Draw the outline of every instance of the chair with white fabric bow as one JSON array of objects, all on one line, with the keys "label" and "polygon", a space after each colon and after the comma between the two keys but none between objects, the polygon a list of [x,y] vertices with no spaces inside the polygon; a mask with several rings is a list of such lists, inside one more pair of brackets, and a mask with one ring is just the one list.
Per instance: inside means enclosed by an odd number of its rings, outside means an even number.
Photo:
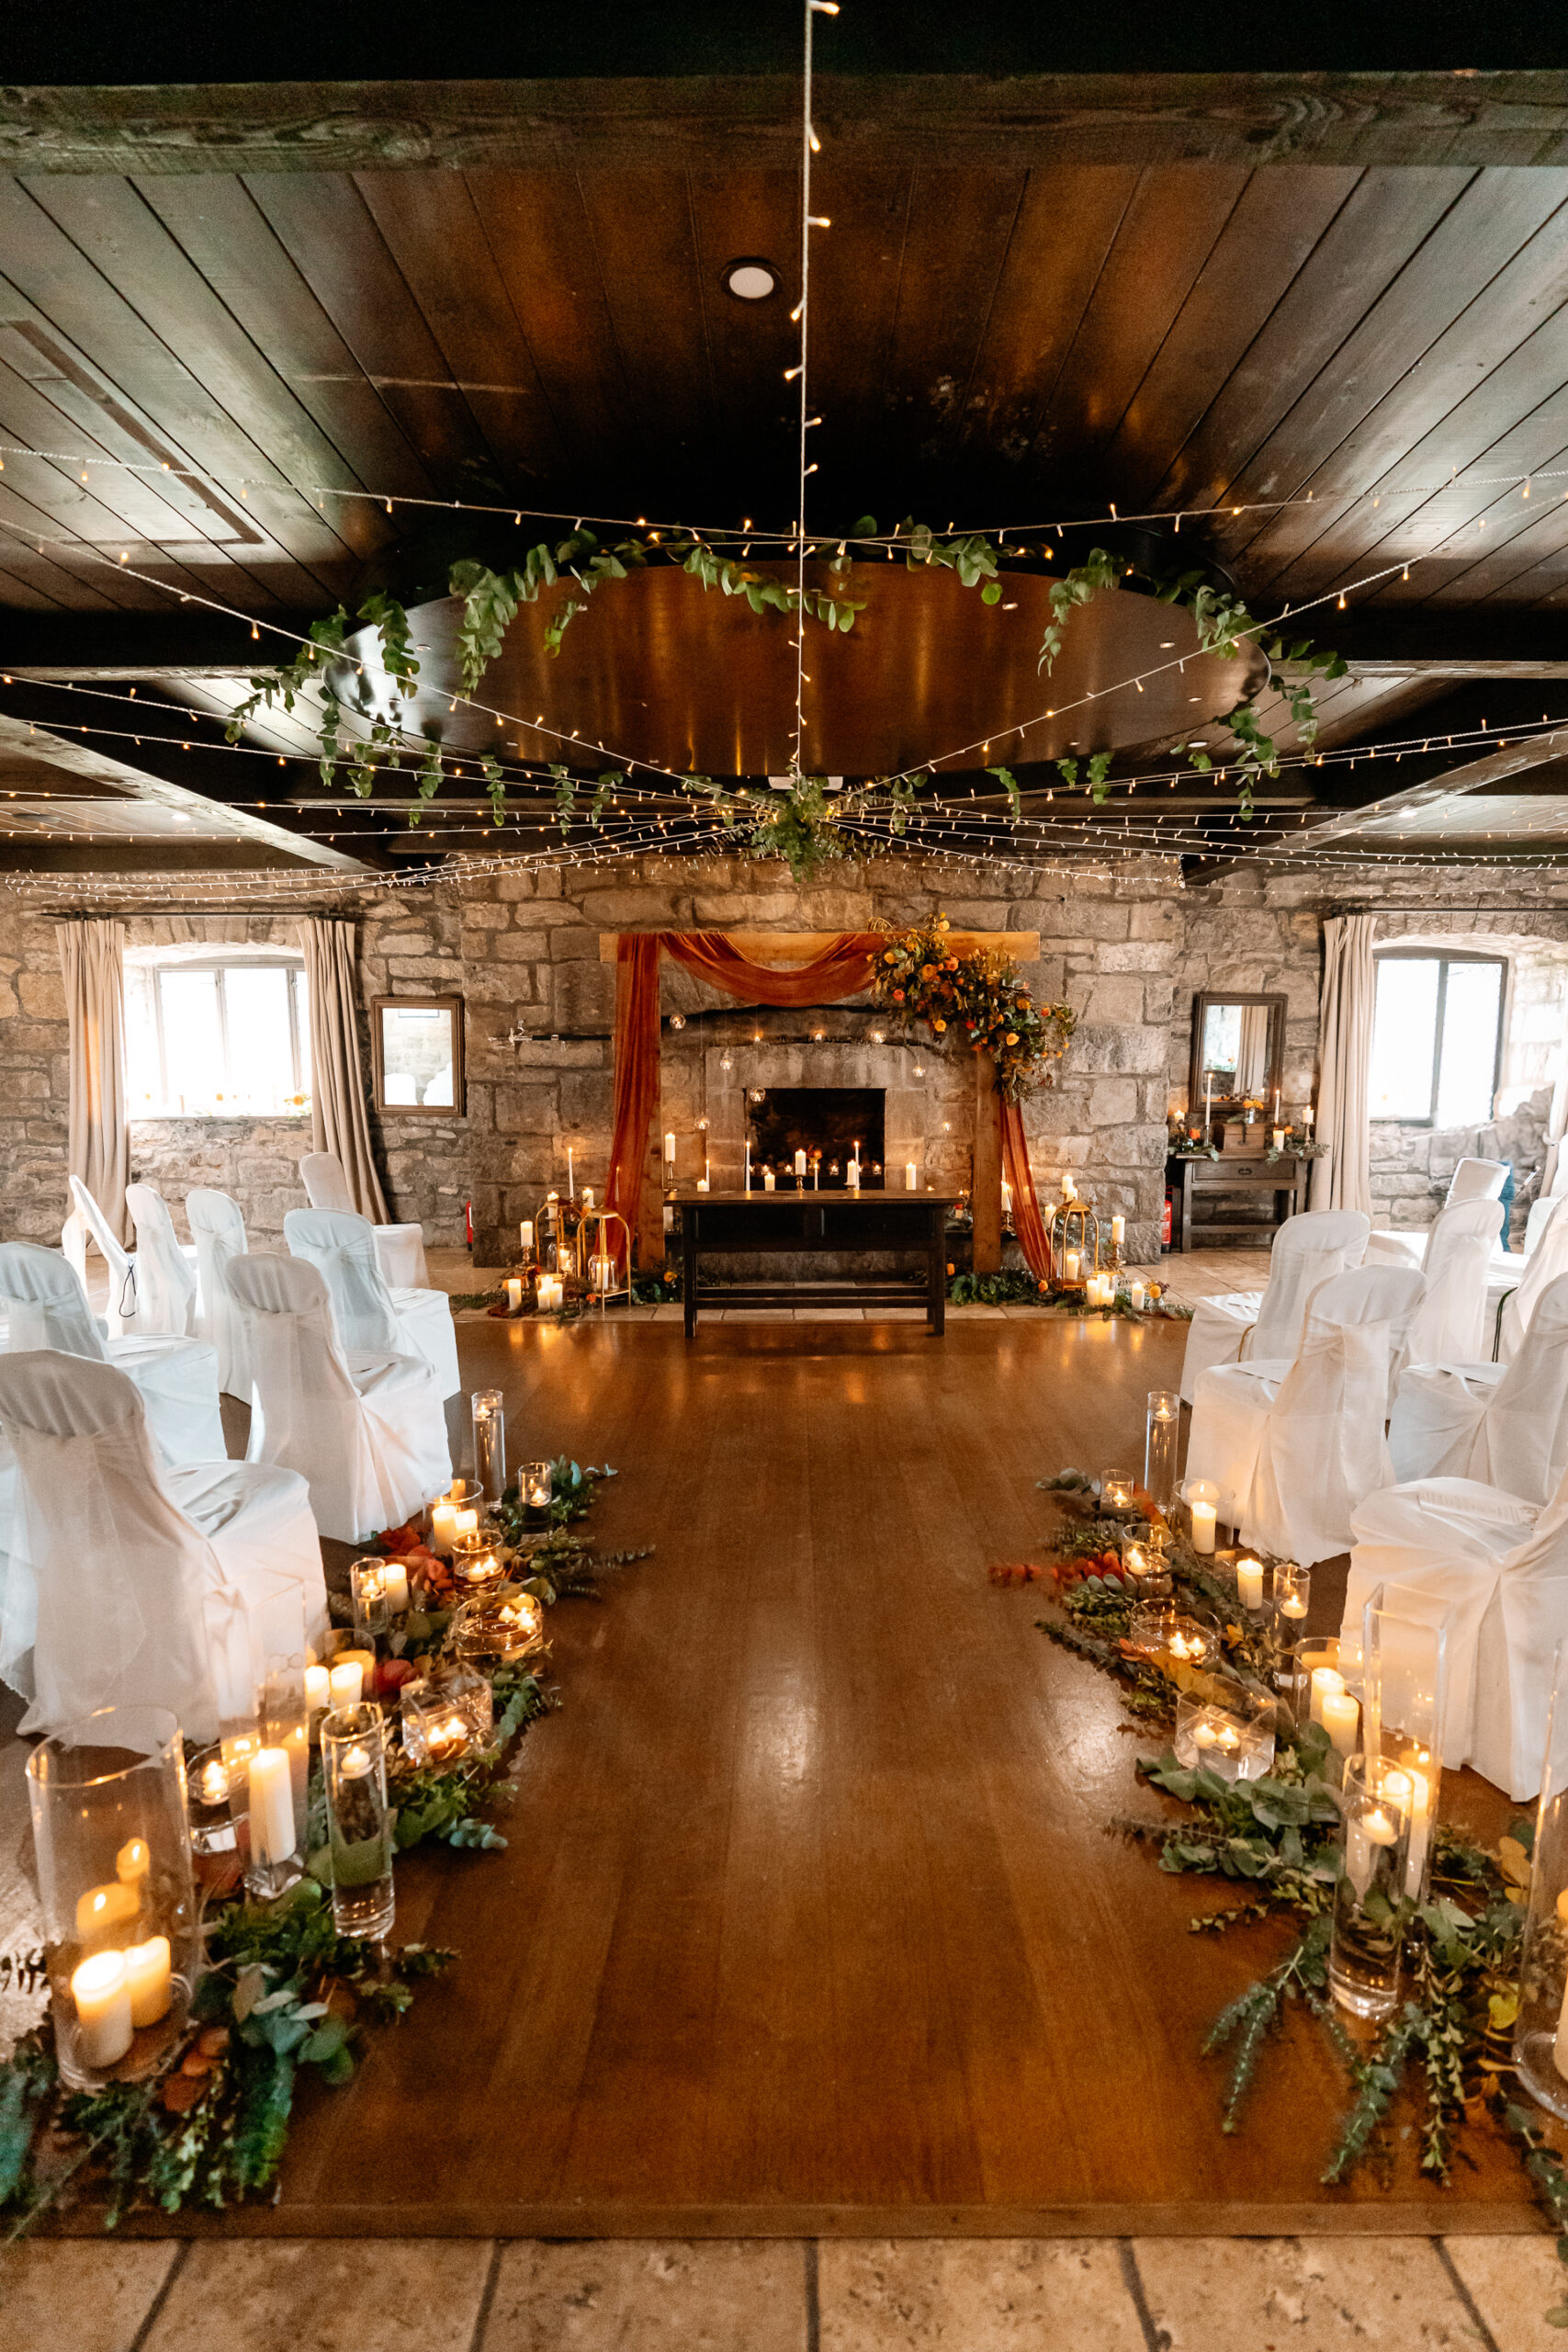
[{"label": "chair with white fabric bow", "polygon": [[1568,1470],[1568,1274],[1560,1274],[1542,1292],[1517,1353],[1508,1363],[1455,1360],[1412,1363],[1401,1381],[1389,1429],[1390,1453],[1398,1483],[1452,1476],[1489,1484],[1532,1503],[1544,1503]]},{"label": "chair with white fabric bow", "polygon": [[[1499,1203],[1510,1171],[1508,1163],[1466,1156],[1457,1161],[1443,1204],[1446,1211],[1463,1202],[1478,1200]],[[1424,1267],[1426,1253],[1434,1227],[1407,1230],[1377,1229],[1371,1234],[1366,1261]],[[1499,1240],[1502,1230],[1501,1206],[1494,1209],[1490,1231],[1494,1244]]]},{"label": "chair with white fabric bow", "polygon": [[[428,1289],[429,1282],[423,1227],[418,1222],[373,1226],[378,1261],[386,1283],[390,1288]],[[356,1215],[341,1159],[333,1153],[313,1152],[301,1157],[299,1166],[310,1207]]]},{"label": "chair with white fabric bow", "polygon": [[436,1290],[389,1288],[382,1274],[375,1245],[376,1228],[356,1214],[313,1209],[287,1211],[284,1222],[285,1237],[292,1255],[315,1266],[327,1282],[337,1334],[344,1348],[418,1354],[432,1366],[443,1398],[458,1394],[460,1384],[454,1321],[447,1294]]},{"label": "chair with white fabric bow", "polygon": [[75,1211],[66,1221],[62,1239],[65,1253],[86,1291],[85,1238],[90,1237],[106,1261],[108,1272],[108,1295],[105,1316],[108,1335],[117,1337],[139,1327],[139,1303],[134,1254],[125,1249],[109,1227],[97,1202],[80,1179],[73,1174],[67,1179]]},{"label": "chair with white fabric bow", "polygon": [[232,1261],[227,1272],[231,1295],[244,1324],[252,1364],[254,1400],[249,1460],[280,1463],[306,1476],[321,1532],[336,1540],[359,1544],[378,1531],[401,1525],[451,1482],[451,1463],[443,1408],[434,1375],[422,1358],[392,1352],[344,1351],[335,1334],[327,1283],[316,1268],[298,1259],[253,1252]]},{"label": "chair with white fabric bow", "polygon": [[1387,1604],[1445,1625],[1448,1679],[1442,1761],[1450,1769],[1468,1764],[1517,1801],[1533,1795],[1540,1783],[1556,1649],[1568,1623],[1568,1476],[1544,1506],[1468,1478],[1439,1477],[1393,1487],[1365,1498],[1353,1512],[1354,1542],[1343,1621],[1347,1632],[1358,1631],[1364,1602],[1380,1584]]},{"label": "chair with white fabric bow", "polygon": [[1498,1361],[1506,1361],[1518,1351],[1540,1299],[1551,1283],[1568,1270],[1568,1194],[1554,1202],[1519,1283],[1505,1297],[1498,1320],[1495,1355]]},{"label": "chair with white fabric bow", "polygon": [[126,1186],[126,1202],[131,1215],[137,1240],[138,1329],[180,1337],[196,1337],[198,1279],[197,1251],[179,1243],[165,1203],[153,1186],[139,1182]]},{"label": "chair with white fabric bow", "polygon": [[309,1639],[323,1639],[328,1615],[320,1545],[303,1480],[284,1470],[227,1463],[165,1471],[155,1464],[141,1397],[133,1384],[112,1366],[51,1351],[29,1351],[0,1358],[0,1431],[15,1456],[17,1499],[0,1599],[0,1678],[30,1701],[21,1729],[47,1733],[107,1704],[168,1706],[192,1740],[211,1740],[219,1730],[202,1617],[206,1596],[231,1588],[245,1593],[283,1574],[302,1589]]},{"label": "chair with white fabric bow", "polygon": [[1369,1217],[1358,1211],[1314,1211],[1292,1217],[1277,1231],[1272,1246],[1266,1290],[1218,1295],[1197,1302],[1188,1332],[1179,1394],[1190,1405],[1195,1399],[1199,1375],[1208,1368],[1251,1359],[1292,1358],[1301,1340],[1308,1299],[1325,1279],[1360,1264],[1371,1228]]},{"label": "chair with white fabric bow", "polygon": [[1411,1367],[1451,1361],[1479,1361],[1488,1339],[1487,1306],[1490,1263],[1495,1221],[1495,1205],[1488,1198],[1473,1197],[1444,1208],[1431,1228],[1422,1270],[1427,1286],[1408,1334],[1407,1359]]},{"label": "chair with white fabric bow", "polygon": [[1383,1266],[1353,1269],[1329,1278],[1312,1295],[1300,1350],[1292,1362],[1275,1360],[1210,1368],[1200,1379],[1188,1450],[1187,1481],[1209,1480],[1221,1490],[1220,1514],[1239,1529],[1242,1543],[1308,1565],[1348,1548],[1350,1509],[1367,1494],[1393,1481],[1384,1432],[1391,1363],[1397,1361],[1425,1284],[1416,1271]]},{"label": "chair with white fabric bow", "polygon": [[51,1350],[79,1359],[109,1363],[130,1379],[143,1398],[149,1430],[164,1460],[170,1464],[222,1462],[226,1455],[219,1398],[217,1358],[214,1350],[199,1340],[136,1330],[105,1339],[76,1273],[61,1255],[32,1243],[0,1244],[0,1306],[8,1319],[8,1352]]},{"label": "chair with white fabric bow", "polygon": [[199,1272],[199,1336],[213,1345],[217,1352],[220,1388],[249,1403],[251,1392],[251,1375],[242,1324],[233,1307],[227,1287],[226,1268],[234,1258],[247,1254],[248,1245],[244,1217],[238,1203],[221,1191],[198,1186],[186,1195],[186,1210],[197,1255]]}]

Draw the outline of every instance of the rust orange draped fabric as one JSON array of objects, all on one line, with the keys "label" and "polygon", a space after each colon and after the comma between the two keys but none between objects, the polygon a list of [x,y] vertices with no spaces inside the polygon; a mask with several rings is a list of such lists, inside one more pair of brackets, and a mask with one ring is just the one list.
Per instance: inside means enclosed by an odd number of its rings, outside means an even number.
[{"label": "rust orange draped fabric", "polygon": [[[649,1128],[660,1083],[659,960],[666,952],[693,976],[741,1001],[778,1008],[798,1008],[832,1001],[859,993],[869,986],[884,942],[880,933],[843,933],[809,963],[784,968],[755,964],[741,955],[723,933],[663,933],[623,934],[618,941],[614,1051],[614,1124],[605,1204],[621,1216],[635,1238],[648,1160]],[[1004,1102],[1001,1106],[1002,1167],[1013,1192],[1015,1231],[1031,1269],[1043,1280],[1051,1273],[1050,1251],[1032,1179],[1019,1106]]]},{"label": "rust orange draped fabric", "polygon": [[1000,1104],[1002,1164],[1003,1173],[1012,1191],[1013,1229],[1028,1266],[1040,1282],[1053,1279],[1054,1268],[1049,1239],[1033,1185],[1020,1104],[1004,1099]]}]

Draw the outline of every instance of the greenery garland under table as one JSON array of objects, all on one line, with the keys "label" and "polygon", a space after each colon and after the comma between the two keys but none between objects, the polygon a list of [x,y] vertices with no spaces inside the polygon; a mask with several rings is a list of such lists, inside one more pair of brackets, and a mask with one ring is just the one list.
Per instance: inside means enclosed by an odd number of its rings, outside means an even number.
[{"label": "greenery garland under table", "polygon": [[[1492,1852],[1438,1823],[1434,1833],[1428,1899],[1391,1908],[1387,1928],[1403,1944],[1402,2000],[1383,2026],[1359,2030],[1330,1997],[1328,1962],[1335,1895],[1345,1864],[1341,1830],[1345,1764],[1322,1724],[1280,1710],[1272,1762],[1260,1778],[1228,1778],[1206,1765],[1181,1762],[1172,1746],[1135,1762],[1136,1778],[1180,1805],[1176,1819],[1118,1818],[1115,1831],[1156,1851],[1161,1871],[1220,1880],[1235,1898],[1190,1922],[1197,1937],[1246,1931],[1280,1914],[1297,1930],[1290,1949],[1216,2015],[1202,2046],[1226,2065],[1218,2119],[1225,2134],[1242,2130],[1247,2098],[1292,2003],[1315,2018],[1346,2075],[1348,2099],[1320,2179],[1340,2187],[1360,2165],[1385,2171],[1396,2131],[1418,2132],[1422,2173],[1447,2188],[1481,2132],[1500,2133],[1516,2150],[1568,2264],[1568,2167],[1542,2133],[1543,2116],[1515,2095],[1511,2078],[1534,1820],[1515,1821]],[[1053,1613],[1038,1623],[1044,1635],[1116,1680],[1129,1713],[1152,1733],[1175,1724],[1184,1696],[1202,1698],[1221,1674],[1273,1697],[1286,1662],[1270,1619],[1242,1607],[1235,1583],[1140,1496],[1168,1569],[1171,1608],[1204,1628],[1208,1652],[1190,1663],[1139,1638],[1139,1580],[1126,1569],[1128,1519],[1102,1512],[1098,1483],[1071,1470],[1040,1482],[1066,1515],[1046,1561],[992,1569],[996,1584],[1039,1583],[1049,1591]],[[1568,2282],[1562,2302],[1546,2316],[1568,2330]]]},{"label": "greenery garland under table", "polygon": [[[423,1982],[457,1960],[457,1952],[415,1942],[382,1946],[339,1934],[333,1924],[331,1855],[321,1764],[312,1761],[310,1786],[310,1850],[303,1877],[272,1902],[247,1899],[239,1859],[210,1857],[197,1873],[204,1957],[186,2028],[151,2077],[74,2093],[62,2081],[49,2011],[0,2069],[0,2201],[17,2235],[82,2190],[102,2197],[106,2229],[136,2209],[219,2208],[275,2188],[302,2068],[333,2087],[350,2083],[367,2029],[400,2018]],[[447,1761],[389,1752],[389,1787],[398,1853],[429,1841],[485,1852],[508,1844],[488,1815],[513,1798],[515,1743],[560,1702],[545,1680],[542,1640],[529,1657],[465,1661],[489,1684],[490,1731]],[[496,1555],[506,1577],[489,1598],[526,1595],[545,1609],[567,1598],[597,1598],[601,1574],[649,1555],[646,1551],[602,1554],[570,1525],[586,1515],[608,1467],[595,1471],[562,1458],[554,1464],[548,1526],[533,1528],[514,1485],[495,1513]],[[429,1548],[422,1526],[415,1522],[375,1539],[379,1555],[402,1566],[411,1601],[381,1645],[374,1689],[382,1702],[447,1657],[458,1597],[447,1562]],[[9,1973],[12,1989],[37,1990],[46,1983],[42,1952]]]}]

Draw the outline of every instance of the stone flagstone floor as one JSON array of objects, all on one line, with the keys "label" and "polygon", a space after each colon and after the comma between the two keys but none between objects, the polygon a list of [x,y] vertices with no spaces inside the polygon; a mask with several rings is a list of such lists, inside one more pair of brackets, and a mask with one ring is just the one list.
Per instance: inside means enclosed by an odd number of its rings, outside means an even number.
[{"label": "stone flagstone floor", "polygon": [[1564,2273],[1547,2237],[1367,2237],[1316,2239],[481,2242],[462,2240],[154,2243],[41,2242],[0,2252],[0,2352],[1329,2352],[1365,2344],[1400,2352],[1556,2352],[1564,2335],[1545,2315],[1562,2301]]}]

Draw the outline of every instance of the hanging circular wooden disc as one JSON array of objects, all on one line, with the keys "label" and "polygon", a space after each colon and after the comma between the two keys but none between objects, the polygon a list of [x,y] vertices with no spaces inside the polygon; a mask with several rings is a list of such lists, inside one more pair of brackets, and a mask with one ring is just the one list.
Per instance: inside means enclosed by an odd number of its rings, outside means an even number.
[{"label": "hanging circular wooden disc", "polygon": [[[1002,600],[990,607],[946,570],[910,571],[902,564],[858,563],[840,575],[809,563],[807,586],[864,602],[847,634],[811,620],[806,627],[802,770],[860,778],[926,766],[951,773],[1155,744],[1218,718],[1263,683],[1267,665],[1253,646],[1228,660],[1201,651],[1191,615],[1134,592],[1103,592],[1072,613],[1053,673],[1039,670],[1040,647],[1052,616],[1047,575],[1004,575]],[[504,724],[449,702],[459,692],[458,599],[433,601],[410,614],[421,670],[421,693],[400,709],[404,727],[436,732],[447,751],[592,767],[632,758],[680,772],[752,777],[787,774],[794,762],[795,663],[793,616],[751,607],[673,569],[655,568],[599,587],[567,628],[557,655],[546,648],[546,628],[578,585],[562,582],[520,610],[478,691]],[[375,680],[376,637],[363,630],[353,645]],[[750,568],[793,586],[793,565],[758,563]]]}]

